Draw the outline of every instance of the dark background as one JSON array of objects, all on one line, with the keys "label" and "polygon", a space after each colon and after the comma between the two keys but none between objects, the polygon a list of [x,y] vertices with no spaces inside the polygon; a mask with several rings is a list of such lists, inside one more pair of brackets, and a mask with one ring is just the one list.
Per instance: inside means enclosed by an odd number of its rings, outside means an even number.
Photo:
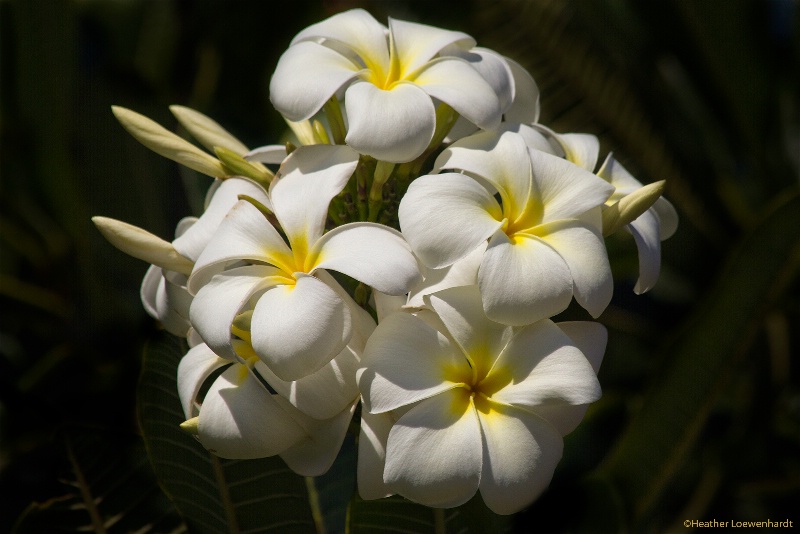
[{"label": "dark background", "polygon": [[[663,244],[662,276],[657,287],[645,296],[632,295],[637,266],[633,241],[613,238],[608,242],[616,283],[614,302],[600,319],[611,331],[600,379],[605,393],[576,433],[568,438],[565,456],[548,494],[516,520],[518,531],[575,531],[576,517],[602,517],[604,498],[590,498],[599,486],[578,484],[602,472],[620,473],[620,451],[633,450],[647,460],[650,444],[620,446],[640,408],[669,397],[670,384],[697,376],[687,362],[712,362],[692,392],[699,396],[689,412],[676,415],[681,434],[646,485],[646,496],[631,506],[637,485],[622,490],[621,523],[636,531],[684,530],[683,520],[800,520],[800,397],[798,243],[791,231],[765,249],[740,245],[779,201],[797,191],[800,178],[800,3],[791,0],[669,1],[598,0],[586,1],[294,1],[281,4],[251,1],[197,1],[0,0],[0,496],[0,532],[8,530],[28,505],[62,496],[69,471],[69,452],[64,436],[78,428],[136,436],[135,391],[143,342],[158,329],[141,308],[137,291],[147,265],[125,256],[103,241],[89,220],[93,214],[129,221],[169,240],[180,217],[199,211],[208,180],[148,151],[123,131],[110,112],[110,105],[129,107],[175,130],[169,104],[187,105],[210,115],[251,147],[277,142],[285,126],[268,101],[268,80],[281,52],[298,30],[342,9],[362,5],[385,23],[387,15],[468,32],[482,45],[519,61],[533,73],[542,93],[542,122],[559,132],[589,132],[600,136],[602,157],[610,150],[644,183],[667,179],[666,194],[682,217],[677,234]],[[781,269],[738,279],[725,276],[731,268],[775,253]],[[736,303],[737,292],[751,286],[768,288],[759,299]],[[684,341],[706,337],[729,340],[702,351]],[[650,422],[651,426],[671,428],[667,419]],[[653,413],[670,415],[669,401]],[[712,312],[721,300],[727,313]]]}]

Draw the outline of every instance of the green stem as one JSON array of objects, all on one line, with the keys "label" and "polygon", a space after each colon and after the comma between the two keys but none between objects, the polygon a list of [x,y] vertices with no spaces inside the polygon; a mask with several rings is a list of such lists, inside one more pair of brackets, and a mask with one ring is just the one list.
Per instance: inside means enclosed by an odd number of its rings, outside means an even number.
[{"label": "green stem", "polygon": [[434,530],[435,534],[446,534],[445,513],[444,509],[438,508],[433,508],[434,520]]},{"label": "green stem", "polygon": [[376,222],[383,203],[383,190],[384,186],[392,174],[396,164],[382,161],[378,161],[376,167],[372,183],[369,194],[369,199],[368,208],[369,206],[368,220],[372,222]]}]

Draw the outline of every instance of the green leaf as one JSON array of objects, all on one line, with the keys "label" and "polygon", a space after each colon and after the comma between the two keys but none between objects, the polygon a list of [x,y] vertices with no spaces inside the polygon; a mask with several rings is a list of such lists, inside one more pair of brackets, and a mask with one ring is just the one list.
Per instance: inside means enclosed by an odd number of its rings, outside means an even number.
[{"label": "green leaf", "polygon": [[160,483],[182,514],[192,533],[254,532],[295,534],[315,531],[305,480],[291,471],[279,457],[250,460],[225,460],[210,454],[193,437],[178,428],[184,418],[177,393],[176,378],[178,364],[186,349],[182,340],[164,333],[146,346],[142,375],[138,390],[138,406],[140,422],[148,453]]},{"label": "green leaf", "polygon": [[45,502],[33,502],[20,517],[13,530],[14,534],[66,532],[91,532],[109,534],[135,532],[180,532],[186,529],[173,505],[160,490],[150,467],[143,445],[137,436],[96,429],[68,429],[61,437],[65,447],[68,468],[63,480],[65,486],[64,493],[54,496]]},{"label": "green leaf", "polygon": [[800,195],[794,191],[779,202],[731,254],[721,274],[691,317],[674,345],[666,348],[669,362],[659,381],[647,394],[643,404],[597,476],[610,480],[619,491],[636,526],[655,508],[676,471],[697,438],[720,391],[725,387],[728,376],[747,351],[765,315],[796,273],[800,257]]}]

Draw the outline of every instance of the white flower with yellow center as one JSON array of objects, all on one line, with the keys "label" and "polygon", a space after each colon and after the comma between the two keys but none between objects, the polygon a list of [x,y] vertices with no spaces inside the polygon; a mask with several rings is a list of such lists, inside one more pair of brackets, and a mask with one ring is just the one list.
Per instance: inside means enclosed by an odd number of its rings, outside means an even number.
[{"label": "white flower with yellow center", "polygon": [[587,404],[599,399],[600,388],[596,375],[605,348],[606,332],[600,324],[584,322],[557,324],[547,319],[522,327],[510,327],[489,320],[484,314],[477,286],[446,289],[425,298],[432,310],[413,315],[397,312],[383,319],[367,343],[357,378],[364,403],[358,467],[359,493],[365,498],[378,498],[394,493],[432,507],[454,507],[466,502],[479,490],[488,507],[498,514],[511,514],[527,506],[547,488],[562,453],[562,436],[572,431],[583,416]]},{"label": "white flower with yellow center", "polygon": [[[473,49],[475,42],[468,34],[390,18],[388,29],[360,8],[335,15],[300,32],[280,59],[270,83],[270,98],[276,109],[291,121],[304,121],[316,114],[333,97],[344,101],[347,128],[346,143],[359,152],[384,161],[396,163],[410,161],[422,154],[432,140],[436,126],[435,100],[449,105],[462,117],[481,128],[493,128],[499,123],[503,106],[509,103],[513,89],[510,72],[500,55],[485,50]],[[482,62],[480,74],[471,61]]]},{"label": "white flower with yellow center", "polygon": [[336,282],[321,279],[327,269],[335,270],[387,294],[405,294],[419,276],[416,260],[400,233],[388,227],[372,223],[350,223],[325,233],[328,204],[343,189],[358,163],[358,154],[344,146],[317,145],[297,148],[284,162],[279,173],[270,185],[269,195],[275,222],[285,237],[268,220],[269,215],[250,201],[242,200],[231,210],[197,261],[187,286],[195,296],[190,309],[191,322],[205,342],[220,356],[232,356],[231,324],[241,310],[252,308],[251,330],[252,346],[273,373],[284,380],[295,380],[319,370],[344,348],[352,334],[352,315],[338,291]]},{"label": "white flower with yellow center", "polygon": [[436,269],[451,265],[488,241],[477,273],[486,314],[493,320],[513,325],[528,324],[564,311],[573,297],[595,317],[602,313],[612,296],[613,284],[606,251],[600,231],[600,208],[614,190],[608,183],[564,159],[526,147],[523,137],[511,132],[499,133],[483,132],[458,141],[442,153],[435,163],[434,169],[456,169],[463,173],[444,173],[420,177],[411,184],[399,207],[400,228],[415,254],[427,267]]}]

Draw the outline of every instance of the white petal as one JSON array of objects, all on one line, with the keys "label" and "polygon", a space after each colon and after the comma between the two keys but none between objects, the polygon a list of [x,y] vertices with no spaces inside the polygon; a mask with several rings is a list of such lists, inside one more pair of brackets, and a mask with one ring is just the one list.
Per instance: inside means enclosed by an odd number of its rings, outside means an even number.
[{"label": "white petal", "polygon": [[323,282],[337,294],[347,306],[350,312],[352,318],[353,332],[348,345],[360,354],[363,350],[367,340],[377,326],[371,315],[365,309],[358,305],[330,273],[322,269],[317,269],[314,273],[315,277]]},{"label": "white petal", "polygon": [[281,457],[294,472],[300,475],[310,477],[319,476],[327,472],[335,460],[340,450],[345,437],[357,403],[353,402],[333,417],[323,421],[319,421],[303,417],[298,421],[310,437],[292,446],[280,454]]},{"label": "white petal", "polygon": [[635,178],[614,158],[612,153],[609,153],[601,167],[596,174],[608,182],[617,189],[623,191],[628,192],[640,188],[643,184]]},{"label": "white petal", "polygon": [[356,82],[348,88],[345,94],[345,104],[349,125],[346,137],[346,143],[357,151],[383,161],[399,163],[413,160],[425,150],[432,138],[435,127],[435,110],[430,96],[418,87],[409,83],[400,83],[388,90],[383,90],[368,82]]},{"label": "white petal", "polygon": [[399,74],[399,78],[404,78],[414,71],[428,62],[443,49],[453,44],[465,48],[472,48],[475,44],[474,39],[465,33],[447,30],[427,25],[389,18],[389,28],[396,54],[402,70]]},{"label": "white petal", "polygon": [[557,323],[557,325],[563,332],[569,336],[573,343],[584,355],[590,363],[595,374],[599,371],[604,355],[608,338],[608,333],[606,328],[600,323],[588,321],[568,321]]},{"label": "white petal", "polygon": [[466,358],[445,336],[414,316],[403,313],[396,313],[387,317],[378,327],[368,341],[362,357],[362,368],[358,372],[358,382],[364,402],[364,409],[374,413],[388,411],[432,396],[457,386],[452,380],[459,374],[466,376],[472,375]]},{"label": "white petal", "polygon": [[566,154],[567,159],[571,162],[590,172],[594,171],[599,155],[599,140],[595,135],[579,133],[558,134],[556,138],[561,144]]},{"label": "white petal", "polygon": [[249,202],[242,200],[235,205],[221,223],[218,229],[198,259],[188,283],[189,291],[194,294],[216,274],[221,271],[229,264],[242,260],[262,262],[274,265],[290,275],[297,270],[292,252],[272,225],[258,209]]},{"label": "white petal", "polygon": [[280,58],[270,82],[269,97],[273,105],[283,116],[292,121],[301,121],[309,118],[319,111],[322,107],[339,89],[355,78],[361,67],[343,55],[329,48],[313,42],[301,42],[288,48]]},{"label": "white petal", "polygon": [[477,376],[485,376],[511,336],[511,328],[488,319],[483,309],[480,291],[477,285],[447,289],[431,295],[426,300],[439,317],[452,337],[470,359]]},{"label": "white petal", "polygon": [[235,268],[215,276],[198,292],[193,301],[190,310],[191,322],[197,332],[213,351],[220,356],[236,362],[238,359],[231,343],[231,325],[234,319],[254,294],[279,283],[288,281],[279,276],[281,272],[271,266],[254,265]]},{"label": "white petal", "polygon": [[358,164],[358,154],[346,146],[322,145],[312,145],[298,148],[284,161],[277,176],[270,185],[270,197],[275,215],[289,240],[293,252],[304,257],[308,250],[323,234],[328,213],[328,207],[333,197],[342,191]]},{"label": "white petal", "polygon": [[543,218],[545,222],[561,219],[577,217],[590,209],[603,204],[613,192],[613,188],[606,182],[575,164],[542,151],[530,150],[531,164],[533,174],[535,191],[541,199],[544,211]]},{"label": "white petal", "polygon": [[507,131],[516,133],[521,136],[528,147],[538,150],[557,155],[553,147],[546,137],[540,132],[539,128],[535,128],[527,125],[513,122],[502,122],[498,130],[503,133]]},{"label": "white petal", "polygon": [[208,450],[223,458],[249,459],[277,455],[307,436],[303,430],[253,375],[246,366],[235,364],[214,381],[204,399],[199,416],[199,440]]},{"label": "white petal", "polygon": [[576,405],[587,404],[598,399],[601,393],[595,372],[584,354],[575,346],[570,338],[550,320],[543,320],[520,329],[508,344],[481,386],[496,391],[491,398],[502,403],[533,408],[545,404],[565,404]]},{"label": "white petal", "polygon": [[488,317],[495,321],[511,325],[526,325],[541,319],[553,316],[567,308],[573,294],[573,282],[568,266],[559,254],[541,240],[522,236],[513,244],[503,232],[497,232],[490,241],[478,274],[478,281],[483,298],[484,308]]},{"label": "white petal", "polygon": [[500,124],[501,110],[498,96],[486,80],[467,62],[459,58],[442,57],[430,62],[415,73],[411,80],[429,95],[449,105],[462,116],[474,124],[484,129],[495,128]]},{"label": "white petal", "polygon": [[205,381],[214,371],[232,362],[219,357],[204,343],[193,347],[180,360],[177,373],[177,388],[185,418],[189,419],[198,415],[196,404],[198,400],[198,395]]},{"label": "white petal", "polygon": [[482,458],[481,429],[467,392],[461,388],[439,394],[422,402],[400,418],[391,429],[387,443],[384,479],[390,490],[418,503],[433,507],[453,507],[464,503],[474,495],[480,482]]},{"label": "white petal", "polygon": [[360,396],[355,377],[360,361],[356,353],[348,346],[333,359],[317,371],[295,381],[284,381],[279,378],[262,362],[258,362],[255,368],[273,389],[285,398],[297,409],[312,418],[320,420],[333,417]]},{"label": "white petal", "polygon": [[411,183],[399,206],[399,219],[402,232],[417,257],[429,268],[445,267],[466,256],[494,233],[502,224],[502,213],[500,207],[488,191],[474,180],[461,174],[446,173],[420,177]]},{"label": "white petal", "polygon": [[256,304],[251,322],[251,336],[253,349],[277,376],[286,381],[296,380],[316,372],[343,350],[352,333],[351,316],[346,304],[324,283],[311,276],[300,276],[295,286],[278,286],[269,290],[261,296]]},{"label": "white petal", "polygon": [[285,145],[267,145],[255,148],[243,155],[245,159],[252,162],[260,162],[266,164],[280,164],[287,156]]},{"label": "white petal", "polygon": [[677,229],[678,223],[678,215],[673,205],[666,199],[661,196],[654,204],[651,209],[655,211],[659,219],[660,227],[660,240],[664,240],[672,236]]},{"label": "white petal", "polygon": [[159,314],[158,318],[165,330],[180,337],[185,337],[190,327],[189,318],[189,313],[192,297],[186,288],[187,279],[185,275],[172,271],[165,271],[163,277],[163,282],[158,295],[158,306]]},{"label": "white petal", "polygon": [[613,295],[613,281],[604,241],[601,236],[578,221],[560,221],[539,227],[537,234],[561,256],[568,266],[574,284],[573,288],[576,301],[594,317],[598,317],[608,305]]},{"label": "white petal", "polygon": [[318,269],[327,269],[343,273],[382,292],[393,295],[399,295],[407,293],[412,285],[419,280],[420,276],[416,259],[412,253],[408,244],[400,233],[390,227],[366,222],[357,222],[340,226],[325,234],[315,245],[309,256],[308,272]]},{"label": "white petal", "polygon": [[648,210],[628,225],[626,227],[634,237],[638,249],[639,269],[639,277],[634,288],[635,294],[641,294],[651,289],[656,283],[659,277],[661,257],[661,249],[659,235],[659,221],[653,210]]},{"label": "white petal", "polygon": [[537,416],[512,408],[506,408],[499,410],[494,410],[488,414],[479,413],[485,446],[480,486],[481,496],[488,507],[496,513],[505,515],[518,512],[533,502],[549,485],[556,467],[562,456],[563,444],[561,437],[552,426]]},{"label": "white petal", "polygon": [[449,266],[439,269],[429,269],[421,265],[421,272],[423,276],[423,280],[413,287],[409,295],[407,306],[411,308],[424,306],[424,296],[449,288],[473,285],[477,285],[477,275],[487,244],[482,243],[465,257]]},{"label": "white petal", "polygon": [[173,245],[178,252],[193,260],[197,260],[226,215],[239,200],[238,195],[247,195],[262,203],[269,209],[271,205],[264,189],[256,183],[246,179],[233,177],[222,181],[215,189],[203,214],[194,224],[173,241]]},{"label": "white petal", "polygon": [[397,295],[399,296],[390,295],[377,291],[373,291],[371,304],[376,312],[378,322],[381,322],[390,314],[402,311],[408,300],[407,295]]},{"label": "white petal", "polygon": [[511,104],[514,98],[515,87],[512,69],[506,59],[498,53],[486,48],[477,47],[466,51],[453,54],[466,60],[489,84],[497,96],[501,111],[506,110]]},{"label": "white petal", "polygon": [[383,475],[386,451],[386,443],[394,421],[391,415],[387,413],[371,414],[366,410],[362,410],[361,417],[360,433],[358,438],[357,483],[359,496],[363,499],[368,500],[379,499],[393,494],[383,481]]},{"label": "white petal", "polygon": [[[575,345],[584,354],[596,374],[598,372],[604,355],[608,334],[604,326],[600,323],[585,321],[577,321],[573,322],[561,322],[556,325],[568,335]],[[545,419],[558,430],[562,436],[569,434],[576,428],[583,418],[589,405],[541,405],[534,408],[534,412]]]},{"label": "white petal", "polygon": [[155,265],[150,265],[143,278],[140,288],[140,298],[146,311],[153,319],[159,319],[158,305],[160,294],[164,294],[164,287],[163,270],[159,267]]},{"label": "white petal", "polygon": [[492,184],[502,196],[504,215],[509,218],[510,223],[516,221],[525,209],[531,194],[531,166],[525,141],[521,136],[511,132],[481,132],[472,136],[459,140],[441,154],[437,159],[434,166],[435,169],[461,169],[480,176]]},{"label": "white petal", "polygon": [[530,73],[515,61],[508,58],[505,58],[510,67],[513,74],[514,82],[514,100],[510,108],[505,111],[506,120],[521,123],[533,124],[538,122],[540,112],[539,95],[540,95],[538,87]]},{"label": "white petal", "polygon": [[344,12],[339,13],[306,28],[297,34],[291,42],[292,46],[307,40],[331,39],[340,43],[351,49],[358,54],[379,61],[382,66],[389,63],[387,36],[387,27],[375,20],[365,9],[352,9]]}]

